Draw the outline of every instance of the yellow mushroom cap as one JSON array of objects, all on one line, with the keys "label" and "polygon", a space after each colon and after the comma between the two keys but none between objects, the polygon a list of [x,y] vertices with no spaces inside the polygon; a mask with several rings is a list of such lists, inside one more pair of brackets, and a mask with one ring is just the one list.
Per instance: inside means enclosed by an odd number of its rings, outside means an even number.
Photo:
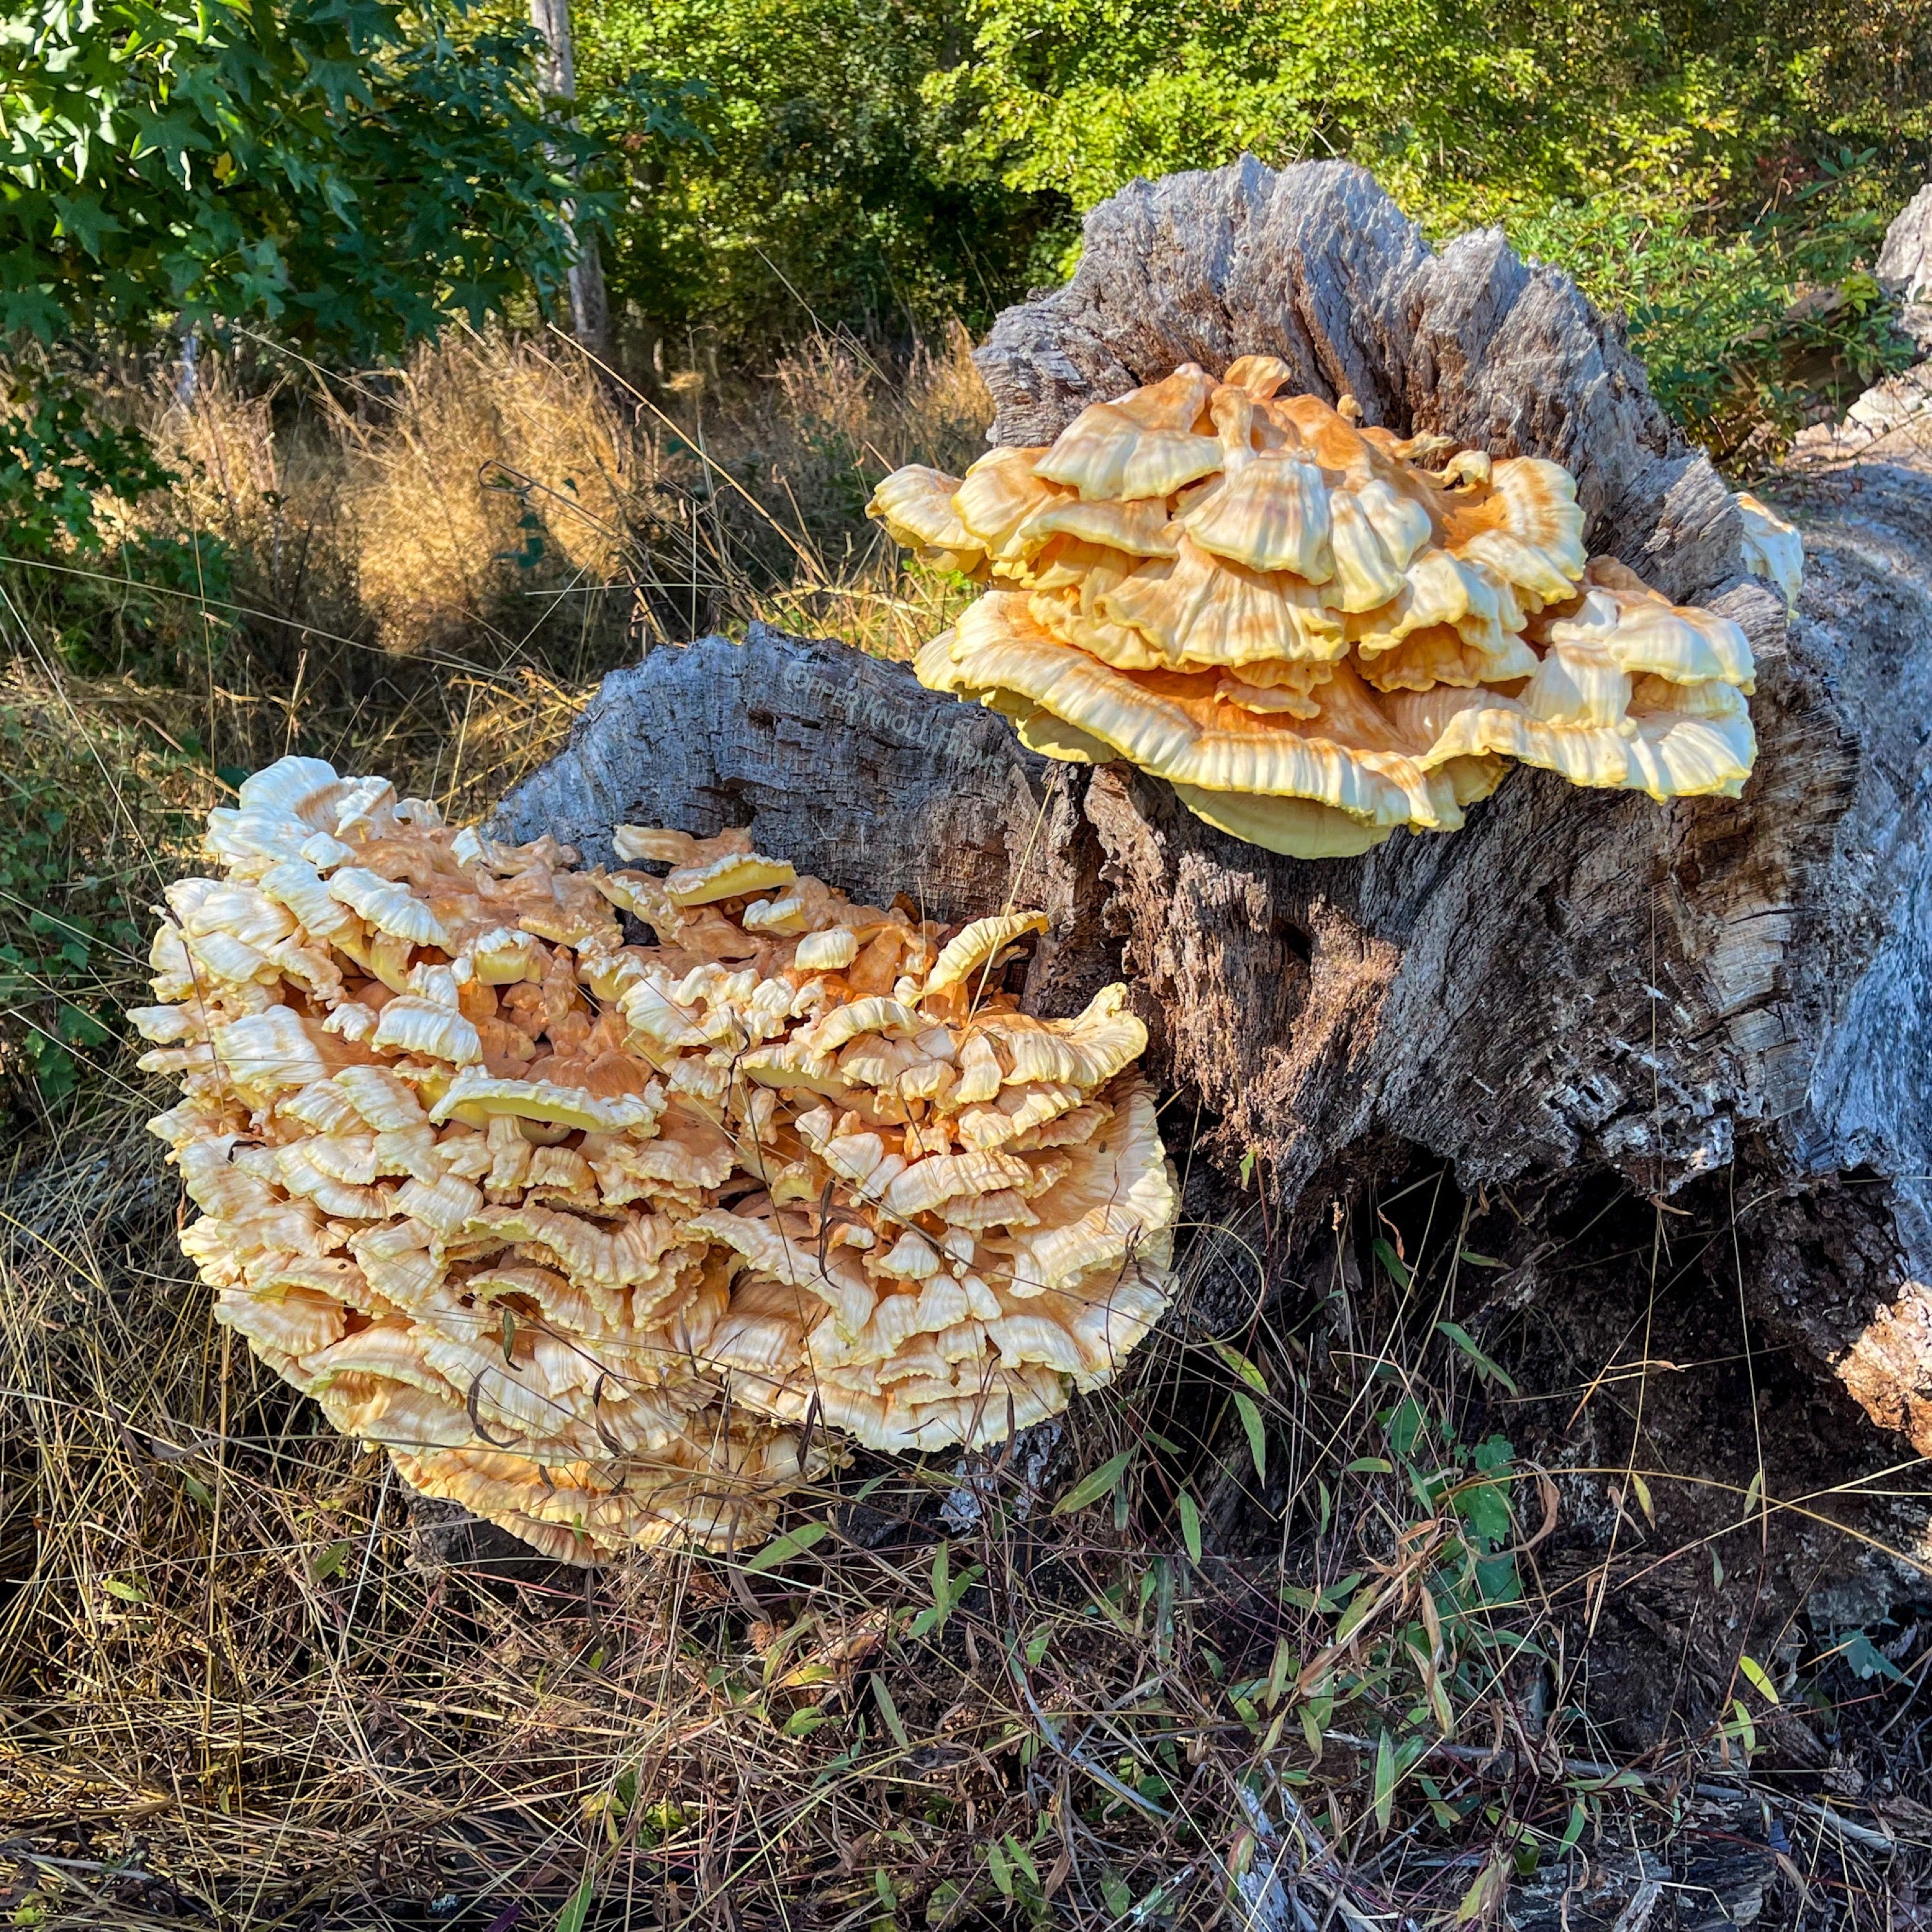
[{"label": "yellow mushroom cap", "polygon": [[[1294,658],[1330,662],[1343,656],[1348,647],[1343,626],[1316,587],[1284,574],[1268,575],[1210,554],[1184,531],[1172,559],[1150,559],[1095,599],[1100,617],[1142,632],[1172,668],[1192,668]],[[986,602],[984,598],[959,620],[964,632]]]},{"label": "yellow mushroom cap", "polygon": [[880,484],[866,507],[866,514],[880,522],[891,539],[940,568],[970,572],[982,566],[986,560],[986,545],[966,527],[952,502],[960,481],[924,466],[912,465],[892,472]]},{"label": "yellow mushroom cap", "polygon": [[1789,607],[1795,606],[1804,579],[1804,539],[1793,524],[1778,515],[1753,494],[1739,491],[1733,500],[1744,530],[1744,560],[1747,568],[1770,578],[1778,587]]},{"label": "yellow mushroom cap", "polygon": [[674,907],[687,908],[709,904],[728,898],[745,896],[791,884],[796,876],[789,862],[766,859],[752,852],[728,854],[701,864],[678,868],[670,873],[664,883],[667,894]]},{"label": "yellow mushroom cap", "polygon": [[496,1078],[472,1066],[461,1070],[430,1111],[429,1119],[437,1124],[454,1117],[480,1126],[493,1116],[508,1116],[588,1131],[612,1131],[653,1124],[662,1108],[662,1100],[631,1093],[605,1098],[580,1088],[540,1082]]},{"label": "yellow mushroom cap", "polygon": [[1029,934],[1046,932],[1050,925],[1044,915],[1036,911],[998,916],[970,922],[946,945],[926,978],[922,992],[922,998],[964,983],[982,968],[992,965],[1002,950]]},{"label": "yellow mushroom cap", "polygon": [[[1155,776],[1206,790],[1312,799],[1373,824],[1436,823],[1442,814],[1408,742],[1378,710],[1345,664],[1334,667],[1318,718],[1264,717],[1215,696],[1216,681],[1177,673],[1119,673],[1049,638],[1032,623],[1019,599],[992,595],[974,608],[980,621],[955,633],[946,688],[1010,692]],[[923,652],[915,666],[923,680],[938,671]]]},{"label": "yellow mushroom cap", "polygon": [[1196,424],[1206,411],[1215,384],[1198,366],[1189,363],[1166,378],[1114,401],[1094,404],[1082,412],[1033,466],[1037,476],[1075,488],[1084,500],[1130,500],[1164,497],[1221,466],[1222,453],[1217,440],[1195,434]]},{"label": "yellow mushroom cap", "polygon": [[1696,608],[1674,605],[1615,560],[1600,557],[1587,566],[1581,608],[1545,627],[1547,640],[1601,639],[1616,664],[1633,674],[1650,674],[1682,685],[1721,681],[1748,694],[1754,689],[1755,668],[1748,638],[1736,622]]},{"label": "yellow mushroom cap", "polygon": [[1067,494],[1038,474],[1035,463],[1042,452],[1038,449],[1001,446],[989,451],[970,465],[952,497],[952,505],[964,528],[992,559],[998,560],[1018,554],[1011,548],[1015,537],[1036,511],[1064,499]]},{"label": "yellow mushroom cap", "polygon": [[1466,757],[1494,752],[1555,772],[1580,786],[1642,790],[1660,803],[1678,796],[1738,796],[1755,760],[1756,738],[1741,695],[1729,685],[1675,686],[1662,679],[1646,678],[1636,685],[1601,653],[1553,648],[1520,700],[1488,690],[1440,690],[1397,696],[1394,707],[1420,735],[1434,729],[1436,739],[1422,761],[1433,768]]},{"label": "yellow mushroom cap", "polygon": [[348,866],[338,869],[328,882],[329,893],[379,932],[415,945],[448,948],[451,938],[430,908],[405,888],[362,868]]}]

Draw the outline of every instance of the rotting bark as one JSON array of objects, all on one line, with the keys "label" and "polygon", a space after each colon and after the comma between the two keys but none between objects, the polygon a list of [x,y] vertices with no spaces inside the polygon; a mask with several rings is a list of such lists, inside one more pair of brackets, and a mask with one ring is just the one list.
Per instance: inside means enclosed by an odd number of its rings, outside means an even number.
[{"label": "rotting bark", "polygon": [[[1751,1310],[1832,1367],[1872,1417],[1932,1454],[1932,463],[1866,458],[1821,470],[1781,494],[1807,536],[1808,580],[1795,619],[1744,562],[1742,525],[1722,480],[1666,422],[1616,329],[1553,269],[1523,264],[1495,232],[1464,236],[1434,254],[1363,171],[1329,163],[1270,171],[1250,162],[1129,188],[1090,216],[1082,267],[1066,289],[1003,315],[979,358],[998,406],[995,440],[1044,442],[1084,406],[1196,359],[1215,372],[1248,352],[1284,356],[1307,391],[1355,395],[1370,421],[1562,461],[1577,475],[1592,550],[1618,554],[1672,595],[1732,615],[1758,653],[1760,764],[1743,799],[1653,802],[1519,770],[1457,835],[1401,836],[1360,859],[1309,863],[1279,858],[1212,830],[1131,768],[1053,766],[1018,748],[1001,720],[920,690],[904,669],[757,628],[745,648],[709,638],[610,679],[560,759],[506,800],[498,823],[518,836],[548,830],[605,859],[613,821],[749,826],[760,844],[862,895],[902,889],[950,918],[1036,903],[1055,921],[1028,986],[1030,1004],[1060,1012],[1122,970],[1153,1033],[1153,1070],[1203,1104],[1223,1167],[1255,1152],[1292,1243],[1397,1153],[1448,1161],[1462,1186],[1566,1187],[1594,1173],[1660,1199],[1729,1167]],[[1536,1292],[1533,1214],[1514,1253],[1517,1294]]]}]

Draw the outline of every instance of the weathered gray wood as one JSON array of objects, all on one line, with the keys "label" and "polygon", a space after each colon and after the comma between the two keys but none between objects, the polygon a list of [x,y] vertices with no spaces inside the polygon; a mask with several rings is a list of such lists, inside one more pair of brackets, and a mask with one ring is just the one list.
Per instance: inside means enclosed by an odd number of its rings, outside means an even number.
[{"label": "weathered gray wood", "polygon": [[[1229,1166],[1254,1150],[1289,1229],[1325,1222],[1329,1199],[1416,1148],[1451,1162],[1462,1180],[1525,1189],[1594,1173],[1660,1198],[1726,1168],[1743,1202],[1738,1252],[1752,1307],[1837,1370],[1872,1414],[1932,1448],[1932,855],[1924,824],[1932,806],[1932,464],[1860,462],[1790,484],[1812,560],[1797,620],[1744,566],[1739,519],[1720,478],[1668,426],[1617,333],[1562,275],[1520,261],[1496,234],[1466,236],[1434,254],[1365,173],[1332,164],[1270,171],[1249,163],[1131,187],[1090,216],[1082,266],[1066,289],[1002,316],[981,355],[1004,441],[1043,441],[1082,406],[1193,358],[1216,370],[1246,352],[1284,355],[1316,393],[1354,392],[1372,419],[1561,460],[1578,473],[1593,548],[1623,555],[1672,592],[1735,615],[1758,652],[1760,764],[1743,800],[1654,803],[1521,770],[1454,836],[1402,835],[1362,859],[1308,863],[1279,858],[1216,833],[1129,767],[1048,767],[1018,748],[1002,721],[920,690],[904,670],[758,630],[742,649],[710,639],[610,680],[562,758],[506,802],[506,830],[553,830],[601,857],[614,820],[752,826],[760,842],[857,892],[910,892],[952,918],[1037,902],[1054,917],[1054,950],[1035,973],[1034,1004],[1060,1010],[1122,968],[1153,1033],[1154,1070],[1212,1118],[1207,1149]],[[1536,1292],[1534,1226],[1524,1230],[1516,1291]]]},{"label": "weathered gray wood", "polygon": [[524,839],[547,831],[580,849],[588,863],[613,863],[610,827],[622,823],[669,826],[707,836],[730,826],[748,827],[760,848],[873,903],[905,893],[932,917],[962,921],[1016,902],[1040,908],[1054,920],[1054,938],[1035,955],[1028,1003],[1043,1010],[1083,1002],[1106,978],[1097,841],[1077,811],[1078,776],[1020,747],[1004,722],[978,708],[934,700],[908,669],[835,644],[806,643],[754,623],[742,647],[717,636],[655,652],[640,666],[608,676],[560,754],[505,799],[490,823],[500,836]]},{"label": "weathered gray wood", "polygon": [[1924,350],[1932,350],[1932,183],[1923,187],[1890,225],[1875,268],[1876,278],[1886,295],[1900,305],[1901,326]]}]

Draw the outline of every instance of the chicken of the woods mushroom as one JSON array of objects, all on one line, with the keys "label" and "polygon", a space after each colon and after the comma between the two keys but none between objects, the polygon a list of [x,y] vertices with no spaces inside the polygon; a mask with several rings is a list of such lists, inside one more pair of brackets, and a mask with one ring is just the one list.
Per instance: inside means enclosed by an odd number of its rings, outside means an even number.
[{"label": "chicken of the woods mushroom", "polygon": [[236,807],[210,813],[206,848],[222,874],[176,883],[152,946],[155,1004],[130,1016],[182,1098],[154,1122],[200,1215],[182,1238],[226,1322],[348,1436],[384,1448],[417,1491],[454,1500],[560,1558],[592,1562],[626,1545],[674,1540],[747,1550],[768,1536],[785,1494],[834,1463],[848,1440],[887,1451],[986,1444],[1109,1378],[1166,1306],[1177,1196],[1138,1060],[1146,1035],[1115,986],[1070,1020],[1030,1018],[1003,988],[1004,968],[1045,920],[1023,912],[946,928],[907,908],[868,907],[752,849],[748,836],[616,828],[617,870],[587,870],[553,839],[506,846],[373,780],[290,757],[244,782]]},{"label": "chicken of the woods mushroom", "polygon": [[[1250,356],[1216,380],[1196,364],[1079,414],[1048,447],[992,448],[958,479],[915,466],[886,478],[868,508],[892,538],[926,560],[985,583],[986,592],[916,659],[921,682],[1001,710],[1033,749],[1074,762],[1124,759],[1169,783],[1191,811],[1234,836],[1293,856],[1342,856],[1370,850],[1396,829],[1454,830],[1468,806],[1495,790],[1510,759],[1556,770],[1579,785],[1637,789],[1658,799],[1739,791],[1754,759],[1752,655],[1742,628],[1718,614],[1673,604],[1612,559],[1587,559],[1574,478],[1556,463],[1531,458],[1496,459],[1437,435],[1399,438],[1360,422],[1358,407],[1280,393],[1291,373],[1277,358]],[[1742,514],[1789,596],[1796,593],[1796,533],[1754,502]]]}]

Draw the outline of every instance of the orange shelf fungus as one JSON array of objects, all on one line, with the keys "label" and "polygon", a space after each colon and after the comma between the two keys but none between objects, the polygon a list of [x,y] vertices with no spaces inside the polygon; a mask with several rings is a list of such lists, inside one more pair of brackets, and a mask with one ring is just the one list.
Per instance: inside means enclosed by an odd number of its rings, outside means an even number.
[{"label": "orange shelf fungus", "polygon": [[[1743,631],[1714,614],[1672,606],[1613,560],[1587,558],[1574,478],[1558,465],[1361,425],[1354,404],[1280,394],[1290,372],[1276,358],[1244,356],[1218,381],[1195,365],[1081,412],[1048,448],[993,449],[956,483],[932,470],[902,470],[881,483],[870,511],[897,540],[986,584],[986,594],[916,658],[921,682],[1000,710],[1032,749],[1076,763],[1124,759],[1168,782],[1191,811],[1236,836],[1296,857],[1342,856],[1367,850],[1396,830],[1454,830],[1515,760],[1556,770],[1578,784],[1642,790],[1657,798],[1738,793],[1756,752],[1747,706],[1754,668]],[[1785,526],[1748,499],[1740,512],[1790,596],[1801,560]]]},{"label": "orange shelf fungus", "polygon": [[[554,840],[508,847],[313,760],[288,758],[244,784],[238,808],[211,814],[207,845],[224,875],[174,885],[152,952],[157,1004],[130,1016],[183,1097],[154,1122],[201,1216],[182,1238],[224,1321],[344,1432],[386,1448],[418,1490],[454,1499],[560,1559],[592,1562],[626,1546],[675,1541],[748,1550],[770,1534],[785,1496],[830,1468],[849,1439],[884,1450],[937,1449],[1000,1438],[1110,1378],[1166,1306],[1176,1193],[1138,1061],[1146,1035],[1115,986],[1066,1021],[1021,1014],[1004,970],[1046,921],[1022,911],[953,928],[862,904],[752,848],[748,836],[616,828],[617,870],[588,871]],[[650,944],[627,944],[617,908],[650,928]]]}]

